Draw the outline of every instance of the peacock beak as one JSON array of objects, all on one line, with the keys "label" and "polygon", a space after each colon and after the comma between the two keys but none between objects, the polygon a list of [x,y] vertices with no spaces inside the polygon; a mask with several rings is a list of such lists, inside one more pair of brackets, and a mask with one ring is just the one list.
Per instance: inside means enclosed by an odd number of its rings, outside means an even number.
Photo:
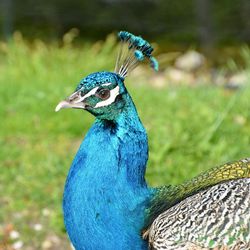
[{"label": "peacock beak", "polygon": [[81,96],[81,92],[79,91],[77,91],[67,98],[67,99],[60,102],[58,104],[55,109],[55,112],[57,112],[62,109],[67,108],[72,108],[85,109],[86,106],[84,102],[84,98]]}]

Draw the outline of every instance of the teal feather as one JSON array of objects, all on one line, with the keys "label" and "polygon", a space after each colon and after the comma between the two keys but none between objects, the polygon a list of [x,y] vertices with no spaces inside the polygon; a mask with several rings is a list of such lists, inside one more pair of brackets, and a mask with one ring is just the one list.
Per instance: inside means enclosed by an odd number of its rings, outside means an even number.
[{"label": "teal feather", "polygon": [[143,61],[144,60],[144,56],[142,52],[138,50],[135,50],[134,54],[137,60],[139,61]]},{"label": "teal feather", "polygon": [[[120,76],[125,77],[135,68],[138,66],[139,62],[146,60],[144,59],[149,59],[150,65],[156,72],[158,69],[158,63],[156,59],[152,56],[153,48],[148,42],[141,37],[140,36],[136,36],[126,31],[122,31],[118,33],[118,37],[120,38],[121,44],[121,48],[117,58],[117,64],[116,62],[115,72],[119,74]],[[128,45],[124,48],[124,42]]]},{"label": "teal feather", "polygon": [[156,57],[155,59],[152,55],[150,58],[151,67],[156,71],[160,70],[159,69],[159,65],[157,59],[156,61]]}]

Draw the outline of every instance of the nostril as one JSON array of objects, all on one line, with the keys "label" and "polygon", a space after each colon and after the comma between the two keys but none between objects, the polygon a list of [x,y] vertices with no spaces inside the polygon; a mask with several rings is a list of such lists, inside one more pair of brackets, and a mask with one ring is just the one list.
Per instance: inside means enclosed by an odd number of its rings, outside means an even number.
[{"label": "nostril", "polygon": [[71,95],[68,99],[69,101],[73,101],[77,100],[82,97],[82,93],[80,92],[76,93],[75,93]]}]

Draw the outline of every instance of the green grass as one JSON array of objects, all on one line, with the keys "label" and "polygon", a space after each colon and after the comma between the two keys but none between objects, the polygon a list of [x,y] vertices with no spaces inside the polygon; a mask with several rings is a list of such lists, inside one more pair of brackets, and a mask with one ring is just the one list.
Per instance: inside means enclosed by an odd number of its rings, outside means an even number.
[{"label": "green grass", "polygon": [[[93,116],[79,110],[65,110],[55,114],[54,109],[57,103],[72,92],[81,78],[94,71],[105,70],[112,70],[115,60],[114,39],[111,35],[104,44],[98,43],[91,45],[86,43],[80,48],[73,47],[70,43],[46,45],[39,40],[27,45],[17,34],[12,42],[0,44],[0,113],[1,117],[0,130],[0,162],[1,166],[0,183],[0,226],[11,224],[15,230],[20,232],[22,241],[35,249],[41,249],[41,242],[51,233],[64,237],[61,207],[63,187],[67,172],[77,149],[82,139],[93,121]],[[156,186],[171,183],[178,183],[199,173],[208,168],[225,162],[250,156],[250,89],[246,88],[237,92],[230,92],[212,86],[201,86],[192,88],[185,86],[169,87],[159,90],[149,86],[146,79],[137,80],[146,83],[142,85],[131,84],[137,79],[131,77],[128,81],[128,88],[135,101],[140,115],[149,135],[149,143],[150,151],[147,174],[147,179],[150,184]],[[41,223],[44,227],[38,232],[33,229],[35,223]],[[50,213],[45,215],[44,209],[49,209]],[[3,242],[3,229],[0,233]]]}]

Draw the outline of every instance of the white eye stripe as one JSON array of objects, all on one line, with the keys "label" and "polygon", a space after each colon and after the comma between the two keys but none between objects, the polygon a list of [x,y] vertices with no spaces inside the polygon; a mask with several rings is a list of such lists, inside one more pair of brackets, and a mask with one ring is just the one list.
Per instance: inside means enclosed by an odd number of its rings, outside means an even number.
[{"label": "white eye stripe", "polygon": [[[75,103],[77,103],[81,102],[92,95],[94,95],[99,88],[100,87],[96,87],[90,91],[85,95],[76,101]],[[100,85],[102,86],[108,86],[112,84],[113,83],[106,83],[104,84]]]},{"label": "white eye stripe", "polygon": [[103,101],[97,103],[94,108],[97,108],[107,106],[113,103],[118,95],[119,95],[119,86],[116,86],[114,89],[110,90],[110,96],[107,100]]},{"label": "white eye stripe", "polygon": [[90,96],[94,95],[99,87],[96,87],[90,91],[85,95],[76,101],[75,103],[78,103],[82,101]]}]

